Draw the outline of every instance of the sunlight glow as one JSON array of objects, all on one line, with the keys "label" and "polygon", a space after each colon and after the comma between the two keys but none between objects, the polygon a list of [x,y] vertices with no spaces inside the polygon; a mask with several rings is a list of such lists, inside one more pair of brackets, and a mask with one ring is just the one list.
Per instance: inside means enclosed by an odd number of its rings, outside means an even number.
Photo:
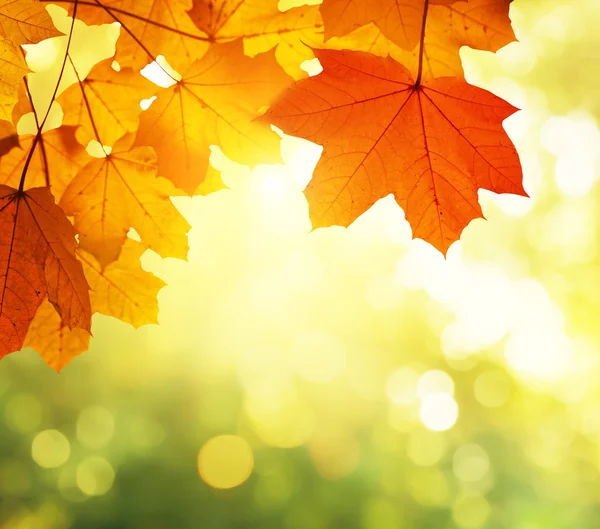
[{"label": "sunlight glow", "polygon": [[450,429],[455,424],[458,417],[459,409],[457,404],[453,397],[447,393],[443,392],[429,393],[422,399],[420,409],[420,416],[421,420],[426,427],[435,431],[444,431]]},{"label": "sunlight glow", "polygon": [[345,368],[346,362],[346,352],[344,344],[338,339],[334,335],[320,331],[308,331],[299,336],[292,346],[291,358],[296,371],[300,376],[309,381],[319,383],[327,382],[339,376]]},{"label": "sunlight glow", "polygon": [[417,391],[418,395],[421,399],[425,399],[428,395],[436,393],[445,393],[451,396],[454,394],[454,383],[451,377],[443,371],[439,370],[430,370],[423,374],[419,379],[417,386]]},{"label": "sunlight glow", "polygon": [[174,69],[168,63],[164,56],[159,55],[156,59],[143,68],[140,73],[149,80],[159,86],[165,88],[171,87],[181,80],[182,76]]}]

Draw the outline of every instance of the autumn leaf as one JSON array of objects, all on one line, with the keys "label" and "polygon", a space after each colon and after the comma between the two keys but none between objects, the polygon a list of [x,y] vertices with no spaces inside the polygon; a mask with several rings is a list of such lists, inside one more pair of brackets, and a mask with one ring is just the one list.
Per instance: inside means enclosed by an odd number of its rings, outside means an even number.
[{"label": "autumn leaf", "polygon": [[[178,71],[186,70],[193,61],[203,56],[212,45],[243,38],[245,53],[252,57],[276,47],[276,58],[290,75],[305,76],[299,66],[304,60],[312,58],[311,50],[302,43],[313,45],[322,44],[323,23],[317,6],[302,6],[280,12],[277,0],[181,0],[174,2],[167,0],[96,0],[95,2],[79,3],[77,17],[89,24],[119,22],[122,26],[121,37],[118,42],[116,58],[121,65],[139,69],[160,55],[165,56],[170,64]],[[72,6],[75,0],[43,0]]]},{"label": "autumn leaf", "polygon": [[86,78],[68,88],[58,99],[64,113],[63,125],[79,126],[76,134],[78,141],[86,147],[90,140],[96,140],[101,144],[111,146],[123,135],[137,130],[139,118],[141,112],[140,101],[150,96],[157,87],[141,75],[130,68],[124,68],[120,71],[114,70],[111,65],[114,60],[108,59],[97,64]]},{"label": "autumn leaf", "polygon": [[0,336],[0,357],[22,348],[29,327],[40,305],[46,297],[59,313],[63,323],[70,328],[77,327],[89,331],[91,314],[88,286],[81,265],[75,257],[75,232],[61,209],[57,207],[48,188],[36,188],[23,192],[0,184]]},{"label": "autumn leaf", "polygon": [[213,46],[203,58],[193,64],[180,81],[170,88],[158,93],[158,99],[141,115],[136,145],[149,145],[155,148],[158,155],[159,174],[171,180],[178,187],[191,194],[203,180],[208,164],[210,144],[218,144],[224,152],[243,164],[274,163],[280,161],[279,146],[279,137],[268,125],[254,120],[265,107],[292,81],[276,62],[272,51],[250,58],[243,54],[242,44],[240,40]]},{"label": "autumn leaf", "polygon": [[42,40],[60,35],[53,25],[51,18],[39,0],[0,0],[0,35],[9,39],[14,45],[31,44],[35,44]]},{"label": "autumn leaf", "polygon": [[[121,25],[121,35],[117,44],[117,52],[115,58],[122,67],[129,67],[140,69],[160,55],[164,55],[175,69],[184,68],[205,52],[207,46],[205,38],[198,35],[198,31],[186,13],[191,7],[191,0],[103,0],[95,0],[91,2],[78,2],[77,18],[89,25],[96,25],[117,22]],[[69,7],[72,14],[75,0],[41,0]]]},{"label": "autumn leaf", "polygon": [[381,58],[361,52],[314,50],[324,69],[320,75],[296,83],[268,111],[262,119],[276,125],[288,134],[304,138],[324,146],[324,151],[306,191],[313,226],[348,225],[379,199],[392,193],[403,209],[416,237],[424,239],[444,253],[471,220],[482,216],[476,191],[481,188],[496,192],[525,195],[519,158],[511,141],[502,128],[502,121],[516,111],[514,107],[490,93],[456,78],[441,78],[416,85],[406,68],[389,58]]},{"label": "autumn leaf", "polygon": [[103,158],[93,159],[78,172],[67,187],[60,201],[60,205],[67,215],[74,215],[76,231],[79,235],[80,247],[94,256],[103,268],[117,260],[130,228],[134,228],[139,234],[145,246],[165,257],[185,258],[188,250],[187,235],[189,225],[171,202],[170,197],[178,193],[169,181],[157,176],[155,151],[150,147],[131,148],[134,136],[126,135],[117,142],[110,153]]},{"label": "autumn leaf", "polygon": [[24,76],[29,72],[19,45],[37,43],[44,39],[60,35],[55,28],[49,15],[38,0],[0,0],[0,120],[11,121],[12,110],[18,100],[18,93]]},{"label": "autumn leaf", "polygon": [[77,249],[77,255],[83,266],[84,272],[92,290],[90,294],[94,311],[117,318],[136,327],[157,322],[158,309],[157,294],[165,283],[151,273],[143,270],[141,266],[140,258],[145,249],[141,243],[128,238],[123,246],[118,260],[110,264],[103,269],[98,261],[90,254],[81,249]]},{"label": "autumn leaf", "polygon": [[[426,80],[446,76],[462,76],[463,72],[459,52],[462,45],[481,50],[496,51],[516,39],[508,16],[510,0],[384,0],[377,2],[366,0],[324,0],[321,9],[325,25],[325,37],[329,48],[366,51],[382,56],[389,54],[408,69],[416,78],[422,53],[422,78]],[[389,43],[379,37],[382,33]],[[421,47],[421,35],[424,43]],[[341,37],[330,41],[334,37]]]},{"label": "autumn leaf", "polygon": [[46,298],[39,307],[27,333],[24,343],[24,347],[29,347],[35,350],[49,366],[59,372],[76,356],[88,350],[91,335],[89,331],[79,328],[70,328],[64,324],[55,308]]},{"label": "autumn leaf", "polygon": [[[75,135],[77,127],[64,126],[60,128],[51,130],[42,134],[37,143],[28,168],[25,189],[49,185],[52,193],[56,200],[60,200],[65,189],[75,175],[89,160],[84,148],[77,142]],[[5,155],[0,158],[0,183],[14,187],[18,187],[26,160],[33,145],[35,136],[31,135],[20,136],[20,145],[16,146]]]},{"label": "autumn leaf", "polygon": [[0,38],[0,120],[11,121],[12,111],[18,100],[19,87],[22,83],[23,78],[29,71],[22,55],[17,47],[8,38]]},{"label": "autumn leaf", "polygon": [[276,60],[293,77],[303,77],[307,74],[300,68],[300,64],[305,60],[313,58],[311,49],[307,45],[317,45],[323,41],[323,23],[317,6],[300,6],[283,12],[279,10],[277,1],[269,0],[194,0],[192,9],[187,11],[194,23],[209,42],[222,43],[237,39],[244,39],[244,52],[251,57],[276,47]]}]

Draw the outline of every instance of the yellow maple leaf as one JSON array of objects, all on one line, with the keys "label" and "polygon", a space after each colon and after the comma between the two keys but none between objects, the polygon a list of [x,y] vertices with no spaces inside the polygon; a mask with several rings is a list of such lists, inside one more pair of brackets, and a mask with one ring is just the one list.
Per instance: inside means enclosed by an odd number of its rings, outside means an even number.
[{"label": "yellow maple leaf", "polygon": [[130,227],[138,232],[145,246],[165,257],[185,258],[188,250],[187,233],[190,227],[169,198],[177,193],[173,185],[166,179],[157,176],[156,155],[152,147],[139,147],[131,149],[134,136],[126,135],[114,144],[112,151],[106,157],[92,160],[79,171],[67,187],[59,203],[67,215],[74,216],[76,229],[79,234],[80,248],[94,255],[103,268],[118,258]]}]

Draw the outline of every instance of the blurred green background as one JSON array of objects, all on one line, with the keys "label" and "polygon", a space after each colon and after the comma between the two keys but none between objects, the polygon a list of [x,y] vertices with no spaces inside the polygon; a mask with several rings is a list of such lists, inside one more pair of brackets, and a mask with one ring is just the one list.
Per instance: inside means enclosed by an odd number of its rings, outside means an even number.
[{"label": "blurred green background", "polygon": [[169,284],[160,292],[160,325],[137,329],[96,314],[91,348],[57,375],[30,349],[0,361],[0,524],[3,529],[184,529],[191,528],[376,529],[597,529],[600,525],[600,387],[600,265],[598,224],[600,131],[600,5],[597,0],[514,0],[510,13],[519,40],[495,54],[461,50],[468,81],[491,90],[523,110],[504,122],[521,155],[529,198],[479,193],[486,219],[472,222],[444,260],[432,247],[412,237],[402,212],[388,196],[348,228],[311,230],[303,191],[320,150],[304,141],[283,138],[284,165],[244,169],[214,150],[213,162],[230,188],[205,197],[175,200],[192,225],[189,262],[162,259],[148,251],[142,263]]}]

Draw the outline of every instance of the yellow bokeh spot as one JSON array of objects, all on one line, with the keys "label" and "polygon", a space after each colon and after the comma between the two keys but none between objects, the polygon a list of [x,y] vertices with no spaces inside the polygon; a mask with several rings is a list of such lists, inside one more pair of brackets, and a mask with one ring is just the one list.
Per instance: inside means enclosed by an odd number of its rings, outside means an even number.
[{"label": "yellow bokeh spot", "polygon": [[456,450],[453,460],[453,472],[457,478],[464,482],[474,482],[482,480],[488,474],[490,467],[490,461],[487,453],[481,446],[474,444],[468,444],[462,446]]},{"label": "yellow bokeh spot", "polygon": [[454,394],[454,383],[451,377],[443,371],[439,370],[430,370],[423,374],[419,379],[417,386],[417,390],[418,396],[422,399],[433,393],[445,393],[451,396]]},{"label": "yellow bokeh spot", "polygon": [[252,450],[248,443],[243,438],[233,435],[220,435],[210,439],[203,445],[198,454],[197,463],[200,476],[210,486],[219,489],[228,489],[236,487],[245,482],[251,474],[254,466],[254,459]]},{"label": "yellow bokeh spot", "polygon": [[57,430],[49,429],[41,432],[36,435],[32,443],[32,459],[40,466],[46,468],[55,468],[64,464],[68,459],[70,455],[70,443],[64,434]]},{"label": "yellow bokeh spot", "polygon": [[320,331],[309,331],[300,335],[292,347],[291,355],[296,372],[303,378],[309,381],[319,383],[327,382],[337,377],[344,371],[346,364],[346,351],[344,345],[338,338],[331,334]]},{"label": "yellow bokeh spot", "polygon": [[76,475],[76,483],[79,489],[85,494],[89,496],[100,496],[105,494],[111,489],[114,482],[115,474],[114,470],[111,464],[103,458],[99,456],[93,456],[84,460],[77,466]]},{"label": "yellow bokeh spot", "polygon": [[114,419],[111,413],[103,407],[97,406],[92,406],[83,410],[78,417],[76,428],[76,433],[78,441],[84,446],[91,449],[98,449],[106,446],[112,437],[114,432]]},{"label": "yellow bokeh spot", "polygon": [[447,393],[438,392],[429,394],[422,400],[420,410],[420,416],[421,420],[426,427],[435,431],[444,431],[449,429],[455,424],[458,417],[458,406],[452,396]]}]

